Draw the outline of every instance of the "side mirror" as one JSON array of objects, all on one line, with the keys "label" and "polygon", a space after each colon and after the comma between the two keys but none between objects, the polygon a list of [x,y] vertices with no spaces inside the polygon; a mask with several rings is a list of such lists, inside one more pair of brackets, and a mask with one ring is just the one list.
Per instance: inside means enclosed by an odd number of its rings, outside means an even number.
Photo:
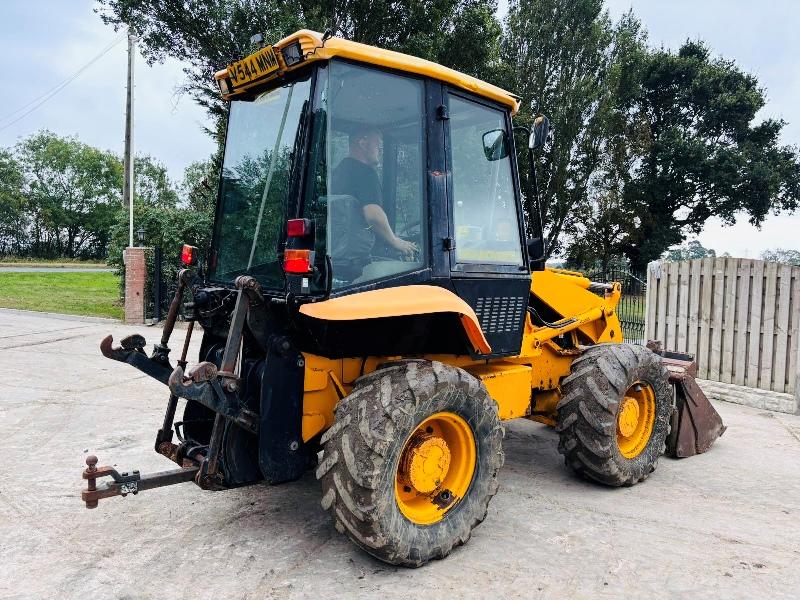
[{"label": "side mirror", "polygon": [[496,161],[509,156],[509,148],[508,139],[506,133],[503,129],[494,129],[483,134],[483,148],[487,161]]},{"label": "side mirror", "polygon": [[535,118],[529,139],[529,149],[534,150],[543,147],[550,134],[550,123],[548,118],[542,115]]}]

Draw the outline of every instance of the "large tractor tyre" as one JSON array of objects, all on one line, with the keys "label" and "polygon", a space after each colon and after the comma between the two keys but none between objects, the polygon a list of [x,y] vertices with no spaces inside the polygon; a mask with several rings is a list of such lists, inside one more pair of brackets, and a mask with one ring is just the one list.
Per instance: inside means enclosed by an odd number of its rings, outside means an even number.
[{"label": "large tractor tyre", "polygon": [[591,348],[573,362],[572,373],[561,382],[562,397],[557,406],[558,414],[556,428],[560,439],[558,448],[568,466],[584,477],[611,486],[631,486],[645,479],[655,470],[659,457],[664,452],[674,401],[667,371],[658,355],[641,346],[629,344],[603,344]]},{"label": "large tractor tyre", "polygon": [[334,425],[322,436],[323,456],[316,473],[323,486],[322,506],[331,513],[337,529],[370,554],[387,563],[415,567],[448,555],[453,547],[466,543],[473,528],[484,520],[489,502],[498,489],[498,472],[504,461],[501,445],[504,432],[497,415],[497,406],[479,381],[464,371],[438,362],[419,360],[392,363],[356,381],[353,392],[338,403]]}]

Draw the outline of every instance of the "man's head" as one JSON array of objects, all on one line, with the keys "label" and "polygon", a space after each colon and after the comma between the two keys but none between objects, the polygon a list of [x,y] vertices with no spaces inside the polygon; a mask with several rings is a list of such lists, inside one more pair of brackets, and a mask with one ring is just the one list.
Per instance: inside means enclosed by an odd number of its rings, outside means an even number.
[{"label": "man's head", "polygon": [[382,148],[382,137],[381,133],[376,127],[369,125],[359,125],[351,134],[349,140],[349,150],[350,156],[364,163],[374,166],[379,165]]}]

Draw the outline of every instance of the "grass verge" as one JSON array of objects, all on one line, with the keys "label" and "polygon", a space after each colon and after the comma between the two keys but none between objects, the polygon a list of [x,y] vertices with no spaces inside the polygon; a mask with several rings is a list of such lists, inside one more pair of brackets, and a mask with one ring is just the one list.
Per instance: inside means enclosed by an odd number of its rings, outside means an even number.
[{"label": "grass verge", "polygon": [[123,309],[119,300],[119,285],[117,276],[113,273],[105,272],[82,272],[60,273],[15,272],[11,273],[0,273],[0,308],[9,308],[77,315],[122,318]]}]

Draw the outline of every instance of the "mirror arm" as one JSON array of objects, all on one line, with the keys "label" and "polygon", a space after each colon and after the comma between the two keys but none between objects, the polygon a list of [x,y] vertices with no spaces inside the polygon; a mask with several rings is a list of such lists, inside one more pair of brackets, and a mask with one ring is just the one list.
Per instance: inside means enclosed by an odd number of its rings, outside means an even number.
[{"label": "mirror arm", "polygon": [[529,147],[528,152],[532,182],[535,209],[536,211],[538,230],[539,237],[544,241],[544,216],[543,216],[541,203],[539,195],[538,182],[535,163],[535,157],[533,149]]},{"label": "mirror arm", "polygon": [[[530,142],[532,134],[532,130],[527,127],[520,125],[513,126],[513,132],[521,132],[525,133],[528,139],[528,153],[530,169],[532,179],[533,197],[533,203],[536,216],[536,224],[538,234],[544,245],[544,220],[542,212],[541,203],[539,197],[538,182],[535,165],[535,158],[533,149]],[[544,254],[536,259],[529,257],[530,262],[537,262],[546,259],[546,249]]]}]

